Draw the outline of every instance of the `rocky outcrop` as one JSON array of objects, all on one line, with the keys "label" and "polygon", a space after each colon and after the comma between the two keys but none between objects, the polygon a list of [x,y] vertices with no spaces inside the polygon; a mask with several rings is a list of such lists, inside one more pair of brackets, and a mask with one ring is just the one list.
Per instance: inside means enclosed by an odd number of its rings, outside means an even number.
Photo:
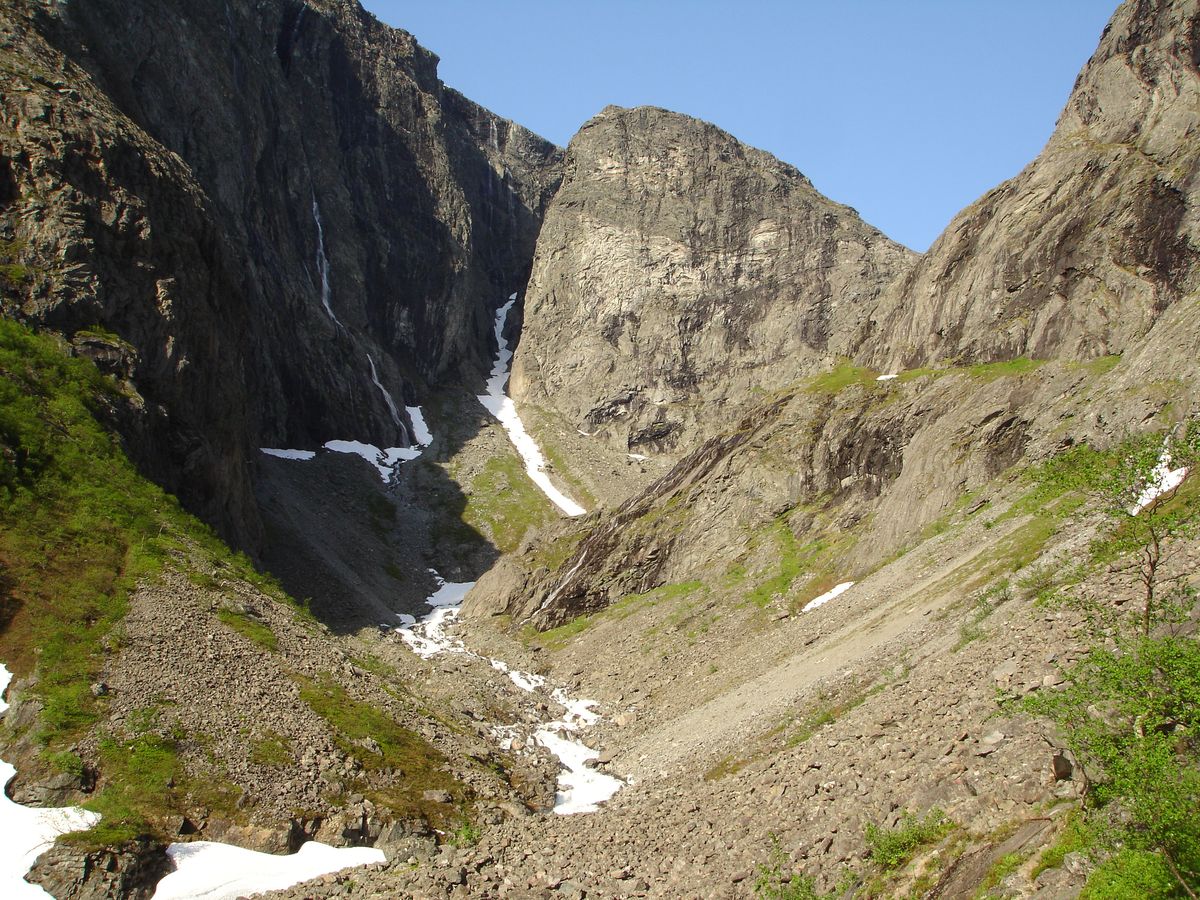
[{"label": "rocky outcrop", "polygon": [[569,146],[564,181],[547,212],[524,305],[524,325],[513,368],[512,392],[519,405],[542,407],[612,448],[678,456],[739,418],[762,392],[787,384],[845,348],[837,337],[855,331],[882,287],[910,265],[914,256],[862,221],[855,212],[820,195],[800,172],[709,124],[661,109],[609,107],[582,127]]},{"label": "rocky outcrop", "polygon": [[555,147],[445,88],[436,77],[437,59],[405,33],[382,26],[355,2],[280,0],[264,3],[168,2],[8,5],[3,9],[3,165],[0,169],[0,249],[16,275],[4,283],[4,311],[71,336],[99,325],[127,344],[131,385],[139,395],[122,430],[145,471],[244,546],[257,544],[258,524],[250,487],[257,446],[314,446],[335,437],[407,445],[410,427],[402,406],[419,402],[434,382],[478,379],[487,369],[492,306],[525,280],[543,207],[557,184],[560,153]]},{"label": "rocky outcrop", "polygon": [[153,896],[159,880],[174,869],[162,845],[141,839],[119,847],[94,850],[63,842],[57,843],[39,857],[26,879],[40,885],[56,900],[147,900]]},{"label": "rocky outcrop", "polygon": [[1120,6],[1079,79],[1046,149],[1026,169],[960,213],[914,269],[888,289],[875,316],[869,348],[860,358],[881,368],[904,368],[947,359],[994,360],[1024,355],[1084,359],[1123,352],[1143,337],[1163,310],[1195,290],[1200,276],[1200,186],[1197,132],[1200,127],[1200,13],[1195,2],[1131,1]]}]

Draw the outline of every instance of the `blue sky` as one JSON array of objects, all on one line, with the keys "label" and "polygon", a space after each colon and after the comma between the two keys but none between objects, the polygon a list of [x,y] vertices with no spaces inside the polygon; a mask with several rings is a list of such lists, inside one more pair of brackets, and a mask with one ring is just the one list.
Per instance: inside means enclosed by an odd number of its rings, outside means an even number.
[{"label": "blue sky", "polygon": [[851,207],[894,239],[923,252],[959,209],[1019,170],[1038,153],[1051,132],[1077,74],[1094,49],[1117,0],[744,0],[608,0],[588,3],[569,0],[364,0],[364,5],[384,21],[407,30],[441,58],[441,80],[485,106],[564,146],[581,124],[608,104],[661,106],[705,119],[799,167],[823,193]]}]

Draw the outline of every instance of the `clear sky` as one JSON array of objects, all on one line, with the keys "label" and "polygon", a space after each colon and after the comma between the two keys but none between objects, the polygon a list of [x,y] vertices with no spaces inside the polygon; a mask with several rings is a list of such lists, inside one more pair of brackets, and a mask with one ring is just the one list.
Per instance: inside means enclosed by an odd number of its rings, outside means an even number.
[{"label": "clear sky", "polygon": [[406,29],[441,58],[441,79],[481,104],[564,146],[581,124],[608,104],[661,106],[704,119],[800,168],[827,196],[856,208],[865,219],[913,249],[924,251],[960,209],[1031,161],[1047,140],[1078,73],[1094,49],[1117,0],[742,0],[364,0],[364,5],[385,22]]}]

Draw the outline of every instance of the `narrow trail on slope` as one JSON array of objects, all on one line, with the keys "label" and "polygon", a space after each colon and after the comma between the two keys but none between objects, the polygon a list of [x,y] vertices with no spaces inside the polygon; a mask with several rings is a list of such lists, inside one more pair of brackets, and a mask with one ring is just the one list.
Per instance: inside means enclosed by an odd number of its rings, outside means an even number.
[{"label": "narrow trail on slope", "polygon": [[[682,715],[644,733],[620,756],[621,768],[636,780],[663,775],[760,733],[773,714],[783,714],[793,702],[822,681],[850,669],[859,670],[866,663],[890,649],[914,645],[928,616],[952,602],[946,592],[930,593],[930,589],[955,570],[969,564],[990,547],[972,528],[932,540],[908,554],[904,568],[885,566],[844,591],[838,599],[821,610],[834,629],[746,681]],[[1022,526],[1022,518],[1013,518],[1004,531],[992,530],[991,539],[998,539]],[[794,617],[787,628],[806,628],[817,611]],[[779,640],[796,640],[790,630],[781,633]],[[933,652],[936,648],[927,645],[922,652]]]}]

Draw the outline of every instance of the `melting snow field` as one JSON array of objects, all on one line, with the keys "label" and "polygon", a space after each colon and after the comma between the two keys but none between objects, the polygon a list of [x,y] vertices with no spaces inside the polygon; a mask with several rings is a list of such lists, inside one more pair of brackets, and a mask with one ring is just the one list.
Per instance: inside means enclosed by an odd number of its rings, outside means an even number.
[{"label": "melting snow field", "polygon": [[262,853],[226,844],[198,841],[170,845],[167,852],[177,868],[159,882],[152,900],[230,900],[265,891],[285,889],[301,882],[343,869],[386,861],[383,852],[372,847],[336,848],[314,841],[303,844],[295,854],[283,856]]},{"label": "melting snow field", "polygon": [[[534,739],[559,760],[565,770],[560,773],[554,812],[562,815],[597,811],[600,804],[612,797],[624,784],[621,780],[587,766],[587,762],[598,757],[599,753],[573,737],[574,733],[598,721],[598,715],[592,711],[595,701],[571,698],[560,687],[549,691],[550,699],[564,709],[563,716],[540,727],[534,733]],[[517,670],[500,660],[480,656],[467,649],[462,641],[447,632],[447,626],[457,618],[462,601],[474,583],[446,582],[431,569],[439,587],[425,602],[433,609],[418,622],[410,622],[413,617],[401,615],[400,636],[413,651],[423,658],[428,659],[441,653],[462,653],[486,660],[495,670],[505,675],[521,690],[532,693],[546,688],[546,680],[542,676]],[[514,726],[497,726],[493,731],[507,750],[518,734]]]},{"label": "melting snow field", "polygon": [[1136,499],[1134,504],[1129,510],[1130,516],[1135,516],[1161,496],[1175,490],[1187,476],[1189,471],[1188,467],[1182,467],[1172,470],[1170,466],[1171,462],[1171,453],[1164,449],[1155,468],[1151,474],[1153,480]]},{"label": "melting snow field", "polygon": [[808,612],[821,606],[840,595],[856,583],[852,581],[838,584],[833,588],[810,601],[802,608],[802,612]]},{"label": "melting snow field", "polygon": [[[39,886],[25,882],[24,877],[40,854],[49,848],[60,834],[87,829],[100,820],[99,814],[76,807],[58,808],[42,808],[28,807],[15,803],[5,794],[0,799],[0,896],[6,898],[40,898],[46,900],[51,896]],[[16,773],[14,767],[0,760],[0,784],[6,786]],[[0,663],[0,697],[7,688],[12,676],[5,666]],[[0,698],[0,713],[8,710],[8,704]]]},{"label": "melting snow field", "polygon": [[559,490],[551,481],[546,471],[546,463],[537,444],[525,429],[512,400],[506,395],[505,390],[510,374],[509,367],[513,354],[503,333],[508,314],[515,302],[516,294],[512,294],[508,302],[496,312],[495,330],[498,351],[491,375],[486,384],[486,395],[478,395],[479,402],[501,423],[525,464],[527,475],[557,507],[568,516],[584,515],[586,510]]},{"label": "melting snow field", "polygon": [[[380,448],[372,444],[350,440],[332,440],[325,443],[323,449],[333,452],[354,454],[359,456],[374,466],[384,483],[389,483],[398,465],[417,458],[422,455],[422,449],[432,443],[433,438],[419,406],[405,407],[412,421],[416,446]],[[315,458],[317,451],[296,449],[272,448],[259,448],[263,454],[282,459],[305,461]],[[392,405],[393,418],[403,427],[398,415]],[[372,374],[375,369],[372,362]]]}]

